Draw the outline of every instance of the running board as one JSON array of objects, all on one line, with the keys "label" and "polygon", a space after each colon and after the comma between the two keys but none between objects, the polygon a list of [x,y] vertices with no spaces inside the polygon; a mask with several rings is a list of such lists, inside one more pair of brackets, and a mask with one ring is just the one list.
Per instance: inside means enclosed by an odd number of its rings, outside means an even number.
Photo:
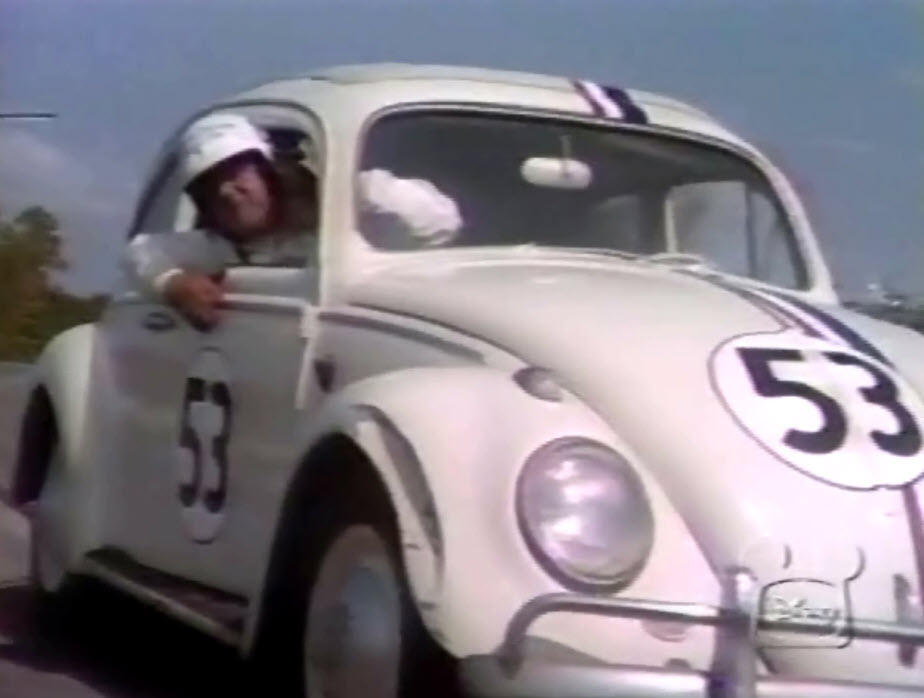
[{"label": "running board", "polygon": [[105,549],[92,552],[81,563],[80,572],[97,579],[231,646],[239,647],[241,643],[247,606],[247,599],[147,567],[136,562],[129,555],[117,550]]}]

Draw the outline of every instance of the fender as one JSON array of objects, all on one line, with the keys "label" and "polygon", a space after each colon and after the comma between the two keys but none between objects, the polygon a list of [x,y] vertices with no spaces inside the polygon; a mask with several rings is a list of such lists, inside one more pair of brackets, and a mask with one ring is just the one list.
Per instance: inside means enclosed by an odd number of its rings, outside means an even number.
[{"label": "fender", "polygon": [[[72,568],[84,553],[97,546],[103,514],[103,501],[100,489],[105,479],[93,474],[101,466],[107,449],[98,437],[105,406],[99,398],[105,373],[102,369],[98,348],[100,338],[95,324],[86,324],[71,328],[57,336],[47,345],[36,362],[30,396],[41,390],[46,394],[53,413],[63,472],[49,476],[62,478],[54,503],[40,508],[40,516],[49,518],[48,530],[53,533],[55,544],[53,554],[60,556],[61,565]],[[20,442],[17,468],[35,467],[35,459],[29,457],[30,450],[42,445]],[[16,472],[16,480],[28,479],[30,473]]]},{"label": "fender", "polygon": [[[508,609],[498,609],[496,627],[472,622],[472,605],[483,599],[484,581],[458,572],[464,568],[508,570],[524,584],[540,592],[558,589],[539,572],[520,538],[513,505],[516,478],[529,453],[548,441],[565,436],[586,436],[623,449],[605,423],[578,400],[563,390],[561,401],[541,400],[524,391],[510,374],[485,366],[406,369],[357,381],[325,401],[316,417],[305,425],[300,453],[310,454],[315,444],[334,434],[348,437],[364,454],[380,475],[397,515],[407,579],[425,625],[439,642],[458,655],[499,642]],[[260,609],[254,605],[248,622],[243,651],[251,647]],[[519,603],[523,586],[509,599],[510,604]],[[452,627],[454,637],[445,634]]]}]

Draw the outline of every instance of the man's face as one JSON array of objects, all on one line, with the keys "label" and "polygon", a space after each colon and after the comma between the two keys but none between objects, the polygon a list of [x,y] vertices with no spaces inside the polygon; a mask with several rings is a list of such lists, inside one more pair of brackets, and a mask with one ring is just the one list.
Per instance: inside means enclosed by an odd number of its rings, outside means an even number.
[{"label": "man's face", "polygon": [[220,164],[207,173],[203,186],[204,205],[208,206],[214,221],[221,230],[240,240],[245,240],[264,234],[270,230],[273,210],[272,196],[268,185],[253,157],[245,156],[231,159]]}]

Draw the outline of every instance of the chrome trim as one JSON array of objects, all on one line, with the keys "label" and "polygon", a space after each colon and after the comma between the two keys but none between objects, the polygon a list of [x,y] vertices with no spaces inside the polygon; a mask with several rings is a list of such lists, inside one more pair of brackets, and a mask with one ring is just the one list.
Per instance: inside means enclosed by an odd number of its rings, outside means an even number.
[{"label": "chrome trim", "polygon": [[436,501],[424,472],[419,455],[413,445],[384,411],[374,405],[362,404],[354,407],[360,414],[377,424],[389,438],[383,439],[383,445],[389,453],[404,491],[416,515],[437,562],[436,567],[439,580],[443,577],[445,562],[444,548],[445,544],[443,532],[436,506]]},{"label": "chrome trim", "polygon": [[266,296],[255,294],[226,294],[219,305],[220,308],[230,310],[239,310],[266,313],[270,313],[300,317],[308,305],[304,300],[292,297],[276,296]]},{"label": "chrome trim", "polygon": [[[758,660],[755,635],[758,630],[814,635],[832,635],[830,622],[810,620],[772,620],[760,617],[757,601],[760,587],[743,568],[729,568],[720,577],[723,605],[719,607],[701,604],[675,603],[638,599],[601,597],[564,593],[549,594],[535,598],[519,609],[508,625],[504,639],[496,654],[500,667],[510,679],[523,667],[525,659],[521,650],[530,626],[540,617],[555,612],[593,614],[613,617],[675,622],[717,627],[716,650],[708,676],[708,692],[701,694],[710,698],[753,698],[766,695],[802,695],[797,692],[772,688],[806,683],[759,679],[756,675]],[[852,638],[917,646],[924,645],[924,624],[907,624],[851,619],[844,634]],[[855,691],[852,684],[843,684],[845,692],[838,692],[838,682],[808,682],[819,689],[819,695],[842,696],[880,695]],[[884,696],[905,695],[905,688],[882,686]],[[758,691],[758,686],[767,686],[771,692]],[[924,687],[912,694],[924,696]],[[669,692],[651,695],[675,695]],[[610,671],[621,671],[617,666]]]},{"label": "chrome trim", "polygon": [[404,310],[398,310],[369,303],[352,302],[350,306],[358,309],[371,311],[427,324],[470,339],[504,352],[511,356],[518,357],[518,353],[507,347],[501,345],[491,339],[473,333],[466,329],[450,323],[432,318],[424,314],[419,314]]},{"label": "chrome trim", "polygon": [[232,647],[239,647],[242,639],[241,634],[208,617],[198,613],[163,594],[149,588],[112,569],[106,565],[91,558],[84,558],[80,564],[80,572],[97,579],[121,591],[162,612],[203,632]]},{"label": "chrome trim", "polygon": [[[300,316],[310,304],[303,299],[292,296],[272,296],[248,293],[228,293],[223,296],[218,308],[229,310],[238,310],[275,313]],[[169,307],[160,299],[149,297],[135,291],[129,291],[114,297],[111,301],[111,305],[127,306],[142,305],[160,306],[165,309]]]},{"label": "chrome trim", "polygon": [[142,320],[142,324],[146,329],[157,332],[168,331],[177,328],[177,321],[170,312],[159,310],[155,310],[146,314]]},{"label": "chrome trim", "polygon": [[484,358],[481,353],[457,343],[442,339],[422,331],[382,320],[332,311],[323,311],[318,314],[321,321],[344,326],[380,332],[400,337],[407,340],[428,345],[465,360],[484,364]]}]

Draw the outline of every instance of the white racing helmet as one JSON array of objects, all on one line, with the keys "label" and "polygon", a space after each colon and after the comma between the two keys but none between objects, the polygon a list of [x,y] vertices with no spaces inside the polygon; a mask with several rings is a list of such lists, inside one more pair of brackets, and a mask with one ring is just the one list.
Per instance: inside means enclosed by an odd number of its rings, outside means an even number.
[{"label": "white racing helmet", "polygon": [[257,128],[243,116],[230,113],[216,113],[202,117],[189,126],[182,136],[180,166],[182,170],[184,186],[188,187],[198,177],[216,165],[234,156],[247,152],[257,152],[268,160],[272,160],[272,147]]}]

